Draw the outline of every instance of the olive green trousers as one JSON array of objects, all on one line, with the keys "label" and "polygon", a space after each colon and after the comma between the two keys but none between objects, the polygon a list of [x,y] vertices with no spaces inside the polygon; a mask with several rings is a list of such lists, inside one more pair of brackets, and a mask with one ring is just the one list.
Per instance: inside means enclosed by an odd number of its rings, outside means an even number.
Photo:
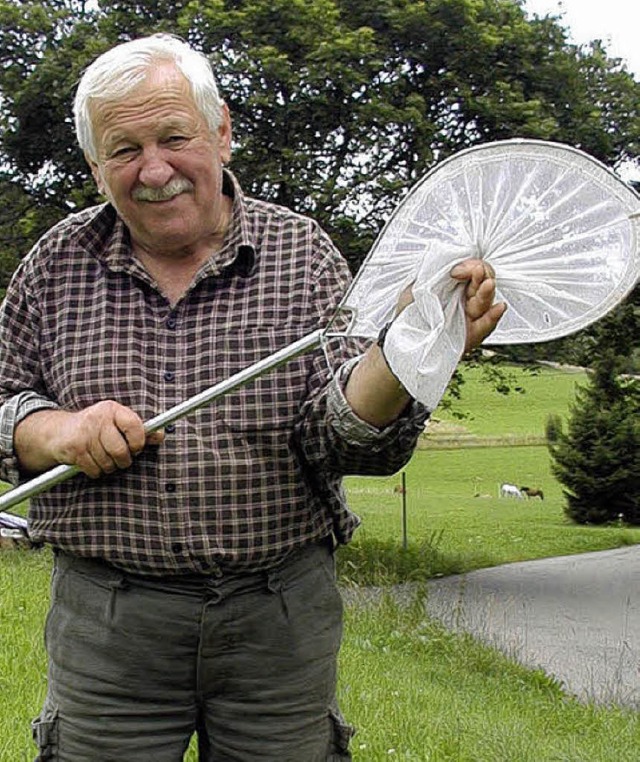
[{"label": "olive green trousers", "polygon": [[83,762],[177,762],[182,759],[193,735],[197,735],[200,760],[208,762],[321,762],[351,759],[347,746],[353,731],[343,720],[335,704],[336,666],[342,631],[342,602],[335,581],[334,556],[327,545],[305,548],[279,567],[262,573],[229,576],[156,579],[127,574],[101,562],[57,553],[52,582],[52,597],[45,635],[49,659],[48,692],[42,712],[32,725],[40,761]]}]

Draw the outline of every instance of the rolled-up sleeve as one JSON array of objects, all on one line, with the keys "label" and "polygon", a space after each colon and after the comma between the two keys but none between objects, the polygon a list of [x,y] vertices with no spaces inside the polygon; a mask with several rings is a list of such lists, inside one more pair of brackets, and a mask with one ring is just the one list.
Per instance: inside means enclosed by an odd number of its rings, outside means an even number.
[{"label": "rolled-up sleeve", "polygon": [[20,471],[14,448],[14,434],[16,426],[27,416],[39,410],[57,408],[57,404],[45,396],[42,383],[38,353],[40,344],[38,300],[33,290],[34,277],[27,261],[23,261],[13,277],[0,310],[0,479],[16,485],[20,479]]},{"label": "rolled-up sleeve", "polygon": [[357,416],[347,401],[344,391],[351,371],[360,358],[356,357],[343,363],[327,382],[325,387],[317,392],[307,404],[298,431],[299,439],[306,462],[312,469],[327,474],[344,475],[390,475],[403,467],[411,457],[430,413],[420,402],[412,401],[401,415],[391,424],[381,429],[368,423]]},{"label": "rolled-up sleeve", "polygon": [[16,485],[20,482],[20,467],[13,446],[14,434],[16,426],[31,413],[45,409],[57,409],[58,405],[44,397],[34,392],[27,391],[18,394],[8,399],[0,408],[0,480]]},{"label": "rolled-up sleeve", "polygon": [[420,402],[412,401],[402,415],[391,424],[380,429],[360,419],[354,412],[345,397],[344,390],[351,371],[359,359],[355,358],[344,364],[329,384],[327,392],[327,419],[331,437],[335,439],[333,446],[339,454],[342,473],[383,475],[394,473],[407,463],[413,452],[419,437],[429,416],[429,412]]}]

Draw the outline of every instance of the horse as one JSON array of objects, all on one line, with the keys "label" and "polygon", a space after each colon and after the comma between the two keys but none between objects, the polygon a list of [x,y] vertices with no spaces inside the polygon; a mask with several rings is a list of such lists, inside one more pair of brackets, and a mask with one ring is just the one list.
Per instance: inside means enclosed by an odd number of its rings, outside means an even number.
[{"label": "horse", "polygon": [[500,488],[500,497],[509,497],[523,500],[524,496],[518,487],[514,485],[506,483],[503,483]]},{"label": "horse", "polygon": [[533,498],[538,497],[542,500],[544,500],[544,495],[542,490],[538,488],[531,488],[524,486],[520,487],[520,491],[525,495],[529,498]]}]

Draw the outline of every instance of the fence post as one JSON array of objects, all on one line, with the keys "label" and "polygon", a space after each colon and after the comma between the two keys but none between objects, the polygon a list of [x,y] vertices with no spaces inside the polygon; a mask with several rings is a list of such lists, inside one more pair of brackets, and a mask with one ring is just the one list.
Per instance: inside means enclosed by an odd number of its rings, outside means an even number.
[{"label": "fence post", "polygon": [[406,473],[403,471],[401,475],[402,481],[402,488],[401,492],[402,496],[402,520],[403,542],[403,550],[406,551],[408,547],[407,526],[407,522],[406,481]]}]

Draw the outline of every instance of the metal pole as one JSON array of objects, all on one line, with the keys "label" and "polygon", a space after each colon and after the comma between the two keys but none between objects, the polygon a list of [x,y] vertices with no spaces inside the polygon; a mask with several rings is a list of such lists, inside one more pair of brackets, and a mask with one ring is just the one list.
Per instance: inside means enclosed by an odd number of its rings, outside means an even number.
[{"label": "metal pole", "polygon": [[[145,422],[144,427],[147,434],[156,431],[240,387],[268,371],[275,368],[304,353],[318,347],[323,339],[324,329],[318,329],[257,362],[227,379],[211,387]],[[11,490],[0,496],[0,511],[6,510],[25,500],[49,489],[79,473],[80,469],[75,466],[62,464]]]}]

